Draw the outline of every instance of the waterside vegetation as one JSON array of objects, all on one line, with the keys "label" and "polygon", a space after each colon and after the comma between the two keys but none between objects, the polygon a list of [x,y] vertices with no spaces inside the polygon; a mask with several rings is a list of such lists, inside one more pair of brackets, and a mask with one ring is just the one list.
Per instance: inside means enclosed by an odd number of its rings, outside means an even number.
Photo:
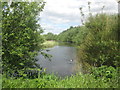
[{"label": "waterside vegetation", "polygon": [[[71,26],[70,28],[64,31],[58,35],[55,35],[50,33],[46,35],[40,35],[43,31],[39,24],[37,24],[37,23],[39,12],[43,10],[45,3],[41,1],[41,3],[33,2],[12,2],[11,6],[9,7],[7,3],[3,2],[2,3],[2,11],[3,15],[2,22],[2,27],[3,31],[2,36],[3,47],[2,56],[2,77],[3,75],[2,82],[2,87],[5,88],[119,88],[119,83],[120,77],[119,72],[120,62],[119,64],[120,56],[120,50],[118,50],[118,45],[119,47],[120,43],[118,40],[118,16],[115,14],[110,14],[102,13],[94,15],[90,12],[89,13],[89,17],[86,21],[82,22],[83,24],[82,26],[74,27]],[[51,47],[58,44],[56,41],[68,42],[76,44],[79,48],[80,56],[79,60],[82,60],[88,63],[92,66],[90,73],[85,74],[79,73],[63,79],[54,75],[50,75],[43,72],[42,73],[38,72],[35,73],[33,72],[28,73],[25,71],[37,69],[37,71],[41,71],[42,69],[37,64],[35,59],[33,58],[37,55],[38,51],[43,55],[45,56],[46,55],[42,50],[47,47]],[[81,17],[85,16],[84,15],[82,11],[82,6],[80,9],[81,13]],[[89,10],[90,11],[90,2],[88,2],[88,6]],[[45,41],[47,40],[53,40],[51,41]],[[80,20],[83,21],[83,19]]]},{"label": "waterside vegetation", "polygon": [[44,47],[46,48],[50,48],[59,44],[57,41],[49,40],[51,41],[45,41],[43,44]]},{"label": "waterside vegetation", "polygon": [[67,77],[63,79],[59,78],[53,74],[49,75],[47,74],[43,75],[38,78],[31,79],[27,78],[23,78],[23,77],[17,79],[13,78],[3,78],[3,88],[29,88],[27,87],[32,88],[118,88],[119,86],[118,81],[119,83],[118,78],[119,78],[117,74],[117,69],[116,69],[112,67],[103,66],[99,68],[94,68],[91,73],[92,74],[84,74],[78,73],[75,75],[70,76],[72,77]]}]

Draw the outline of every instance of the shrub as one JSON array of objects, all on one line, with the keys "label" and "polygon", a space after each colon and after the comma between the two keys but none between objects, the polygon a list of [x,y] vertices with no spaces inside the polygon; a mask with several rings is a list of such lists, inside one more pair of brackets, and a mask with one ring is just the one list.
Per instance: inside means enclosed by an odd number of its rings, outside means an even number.
[{"label": "shrub", "polygon": [[[93,65],[98,66],[106,65],[110,66],[114,66],[115,67],[119,66],[120,52],[118,49],[118,47],[120,44],[118,41],[118,37],[117,33],[118,27],[118,23],[117,21],[118,19],[116,15],[99,14],[98,14],[94,16],[91,16],[89,17],[87,23],[86,21],[85,25],[88,29],[88,33],[85,39],[84,38],[84,43],[80,45],[81,53],[81,59],[88,62]],[[112,25],[110,24],[111,22],[112,24]]]},{"label": "shrub", "polygon": [[[3,13],[2,22],[2,31],[3,29],[2,36],[2,48],[3,50],[2,54],[2,58],[3,72],[9,71],[11,68],[11,72],[13,70],[20,70],[24,68],[24,69],[29,67],[38,66],[36,65],[36,61],[34,58],[34,57],[37,53],[42,47],[41,43],[43,42],[43,39],[41,35],[40,36],[42,28],[41,30],[39,23],[38,25],[37,22],[37,15],[39,15],[39,12],[42,11],[44,4],[44,2],[36,3],[38,2],[12,2],[11,6],[9,7],[6,2],[2,2],[2,15]],[[39,33],[38,31],[39,29]]]}]

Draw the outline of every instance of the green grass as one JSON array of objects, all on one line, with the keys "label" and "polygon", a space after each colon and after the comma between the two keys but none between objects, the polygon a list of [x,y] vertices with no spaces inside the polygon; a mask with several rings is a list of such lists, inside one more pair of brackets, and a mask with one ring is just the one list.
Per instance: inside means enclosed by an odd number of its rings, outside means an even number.
[{"label": "green grass", "polygon": [[42,77],[34,79],[28,79],[20,78],[16,79],[10,78],[8,79],[3,77],[3,81],[2,82],[3,88],[117,88],[118,86],[116,79],[107,79],[104,77],[95,78],[95,76],[91,74],[84,74],[84,75],[79,73],[79,74],[74,75],[70,77],[67,77],[63,79],[56,77],[58,76],[53,75],[49,75],[47,74]]},{"label": "green grass", "polygon": [[57,43],[59,42],[53,41],[45,41],[43,44],[45,48],[49,48],[54,46],[59,44]]}]

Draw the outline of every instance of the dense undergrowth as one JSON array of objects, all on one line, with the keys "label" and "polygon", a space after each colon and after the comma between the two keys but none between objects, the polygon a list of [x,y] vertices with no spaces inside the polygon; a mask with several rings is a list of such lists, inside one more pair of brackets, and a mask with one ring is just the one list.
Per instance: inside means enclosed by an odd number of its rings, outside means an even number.
[{"label": "dense undergrowth", "polygon": [[37,78],[30,79],[26,77],[27,78],[23,77],[17,79],[13,78],[5,78],[3,75],[3,84],[2,82],[3,88],[118,88],[118,79],[119,79],[117,74],[117,69],[116,69],[112,67],[103,66],[101,67],[92,69],[92,72],[88,74],[84,74],[78,73],[75,75],[69,76],[71,77],[66,77],[63,79],[58,77],[53,74],[50,75],[46,74],[43,75]]}]

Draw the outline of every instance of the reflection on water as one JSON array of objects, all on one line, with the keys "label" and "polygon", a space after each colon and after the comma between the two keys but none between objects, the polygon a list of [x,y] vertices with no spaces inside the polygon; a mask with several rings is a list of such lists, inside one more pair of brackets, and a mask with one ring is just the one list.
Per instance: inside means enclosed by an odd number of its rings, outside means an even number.
[{"label": "reflection on water", "polygon": [[39,63],[41,67],[46,68],[46,72],[49,73],[53,73],[57,74],[57,75],[62,77],[67,76],[71,76],[69,75],[74,74],[79,71],[81,72],[82,70],[82,64],[78,64],[77,62],[77,58],[76,49],[75,47],[67,46],[56,46],[52,48],[47,49],[51,51],[47,52],[45,53],[47,53],[51,55],[52,55],[51,61],[50,62],[48,58],[45,58],[41,55],[39,55],[36,57],[38,60],[37,64],[38,63]]}]

